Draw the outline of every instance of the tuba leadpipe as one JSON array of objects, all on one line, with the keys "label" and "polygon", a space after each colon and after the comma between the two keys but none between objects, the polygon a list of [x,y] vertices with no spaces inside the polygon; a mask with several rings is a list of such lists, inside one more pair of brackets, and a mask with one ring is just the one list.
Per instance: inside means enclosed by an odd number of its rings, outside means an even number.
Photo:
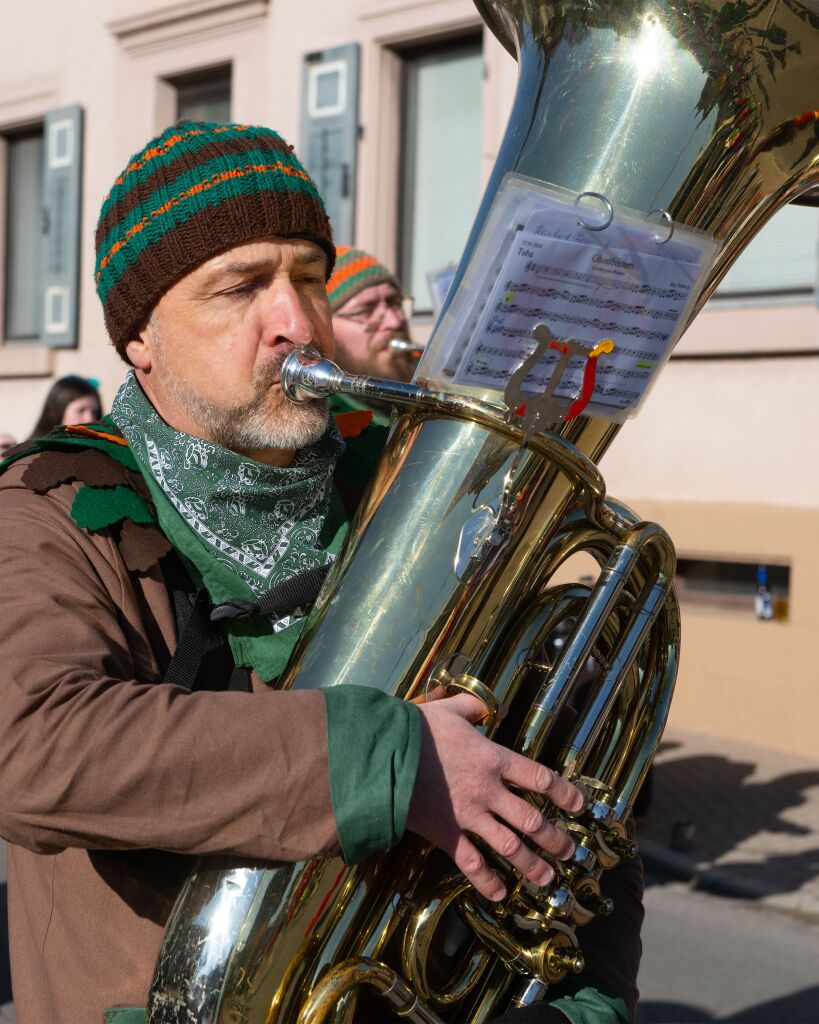
[{"label": "tuba leadpipe", "polygon": [[[819,75],[819,22],[814,2],[758,0],[743,5],[706,0],[563,0],[476,0],[483,18],[520,64],[519,83],[506,133],[460,266],[418,370],[415,390],[385,394],[388,384],[349,379],[303,353],[290,364],[296,389],[324,377],[400,404],[385,452],[280,685],[297,688],[363,683],[409,699],[435,680],[475,679],[511,708],[494,737],[537,757],[591,656],[606,668],[589,683],[586,710],[559,748],[557,768],[586,788],[584,812],[566,823],[577,843],[574,856],[541,892],[506,875],[508,898],[494,912],[420,842],[409,836],[400,846],[352,867],[335,860],[286,865],[203,862],[186,883],[169,922],[149,1000],[150,1022],[351,1022],[361,985],[391,993],[392,1006],[414,1021],[484,1021],[507,1007],[539,1002],[554,982],[583,966],[578,931],[594,914],[612,912],[599,887],[603,872],[634,852],[626,832],[631,806],[662,732],[671,698],[679,650],[679,613],[672,586],[674,549],[665,534],[608,496],[597,464],[620,427],[594,414],[542,424],[528,434],[504,404],[477,389],[453,389],[427,370],[437,340],[453,330],[453,308],[474,286],[477,245],[505,175],[512,172],[579,193],[603,194],[609,204],[708,234],[716,243],[716,258],[693,299],[691,316],[701,307],[743,248],[774,212],[819,184],[814,87]],[[590,554],[601,569],[594,584],[554,585],[558,569],[578,551]],[[455,922],[464,936],[458,970],[440,982],[441,931]],[[546,656],[557,628],[569,631],[558,657]],[[540,322],[556,332],[545,307]]]}]

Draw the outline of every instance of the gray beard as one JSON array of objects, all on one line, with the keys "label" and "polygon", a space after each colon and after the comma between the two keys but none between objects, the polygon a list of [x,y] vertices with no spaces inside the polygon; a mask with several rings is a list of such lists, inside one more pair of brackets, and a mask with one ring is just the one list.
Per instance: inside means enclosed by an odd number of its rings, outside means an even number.
[{"label": "gray beard", "polygon": [[234,451],[253,451],[265,449],[300,450],[319,441],[327,429],[328,407],[326,400],[317,400],[301,405],[288,404],[273,412],[266,404],[265,396],[261,396],[243,405],[228,409],[217,407],[179,388],[177,397],[205,428],[212,443]]},{"label": "gray beard", "polygon": [[270,449],[296,451],[318,442],[328,427],[329,407],[326,400],[318,399],[302,404],[294,404],[283,398],[279,409],[272,409],[268,406],[271,374],[270,369],[252,379],[255,397],[246,403],[229,408],[217,406],[196,394],[171,373],[164,358],[158,325],[154,323],[155,344],[154,369],[174,401],[199,423],[209,439],[218,446],[240,452]]}]

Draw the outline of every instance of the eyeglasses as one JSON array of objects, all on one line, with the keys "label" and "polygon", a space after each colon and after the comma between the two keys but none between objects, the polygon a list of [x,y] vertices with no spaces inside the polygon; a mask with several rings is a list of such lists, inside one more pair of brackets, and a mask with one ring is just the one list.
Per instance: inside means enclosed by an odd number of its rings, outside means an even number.
[{"label": "eyeglasses", "polygon": [[403,320],[404,316],[403,299],[396,295],[348,312],[338,312],[333,315],[359,323],[367,323],[375,320],[377,315],[379,320],[383,318],[384,314],[388,311],[400,314]]}]

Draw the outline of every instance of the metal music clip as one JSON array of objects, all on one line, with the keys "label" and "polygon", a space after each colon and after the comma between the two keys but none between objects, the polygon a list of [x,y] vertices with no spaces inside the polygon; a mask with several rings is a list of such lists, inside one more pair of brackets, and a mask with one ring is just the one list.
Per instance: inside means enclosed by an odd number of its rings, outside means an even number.
[{"label": "metal music clip", "polygon": [[652,214],[658,213],[661,217],[668,227],[668,232],[666,236],[662,237],[655,234],[654,240],[658,245],[663,245],[669,242],[673,235],[675,227],[675,222],[669,213],[665,209],[659,208],[655,208],[648,212],[645,219],[648,221]]},{"label": "metal music clip", "polygon": [[577,196],[574,203],[576,208],[584,197],[592,197],[601,201],[604,205],[606,212],[606,218],[604,222],[600,224],[591,224],[586,222],[580,214],[578,214],[578,225],[592,231],[602,231],[609,227],[613,220],[614,216],[614,211],[612,203],[604,194],[593,191],[584,191]]}]

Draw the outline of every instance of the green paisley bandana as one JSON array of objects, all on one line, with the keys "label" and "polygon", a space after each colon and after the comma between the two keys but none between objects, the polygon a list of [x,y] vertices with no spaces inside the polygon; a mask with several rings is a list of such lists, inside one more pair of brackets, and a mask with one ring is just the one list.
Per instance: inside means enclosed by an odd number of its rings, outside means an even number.
[{"label": "green paisley bandana", "polygon": [[[289,468],[271,467],[169,427],[154,409],[131,372],[114,400],[111,416],[125,437],[154,498],[160,525],[191,571],[196,583],[207,588],[215,604],[238,597],[251,600],[294,575],[332,561],[346,530],[346,521],[333,486],[333,472],[344,445],[333,423],[319,442],[297,453]],[[304,622],[305,612],[298,608],[284,619],[227,626],[236,663],[255,668],[263,679],[270,680],[282,670]]]}]

